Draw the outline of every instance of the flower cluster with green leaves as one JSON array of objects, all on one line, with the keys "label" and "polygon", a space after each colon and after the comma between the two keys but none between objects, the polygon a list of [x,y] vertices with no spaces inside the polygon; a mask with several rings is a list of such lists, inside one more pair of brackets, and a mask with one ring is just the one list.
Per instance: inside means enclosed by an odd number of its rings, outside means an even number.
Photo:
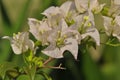
[{"label": "flower cluster with green leaves", "polygon": [[[101,14],[103,19],[104,31],[105,32],[107,36],[111,37],[112,35],[112,39],[110,38],[108,42],[104,43],[106,44],[115,46],[120,44],[112,44],[112,42],[113,38],[117,38],[120,42],[120,1],[118,0],[111,0],[111,6],[109,7],[105,7],[105,4],[99,4],[98,0],[70,0],[72,1],[68,1],[64,2],[61,6],[52,6],[47,9],[41,14],[45,16],[42,20],[38,20],[33,18],[28,18],[29,31],[23,32],[19,32],[18,34],[14,34],[13,37],[10,37],[6,36],[2,38],[7,39],[9,39],[11,43],[11,46],[15,54],[20,54],[24,55],[27,52],[29,52],[29,56],[25,57],[25,59],[28,63],[31,62],[30,65],[33,63],[39,67],[46,67],[45,63],[46,64],[47,62],[42,59],[43,58],[39,59],[34,55],[39,54],[35,52],[40,48],[43,47],[41,51],[41,53],[42,53],[48,56],[53,59],[61,58],[65,57],[62,55],[66,52],[64,51],[69,51],[73,56],[77,61],[77,59],[79,46],[83,45],[87,45],[87,42],[91,41],[97,45],[98,46],[100,46],[101,42],[100,41],[100,32],[97,28],[97,24],[96,26],[95,21],[94,15],[97,14]],[[35,37],[36,41],[32,41],[29,37],[29,33],[30,33]],[[55,67],[55,68],[59,68],[62,69],[62,67],[60,65],[59,67]],[[27,73],[27,72],[28,71],[24,72]]]}]

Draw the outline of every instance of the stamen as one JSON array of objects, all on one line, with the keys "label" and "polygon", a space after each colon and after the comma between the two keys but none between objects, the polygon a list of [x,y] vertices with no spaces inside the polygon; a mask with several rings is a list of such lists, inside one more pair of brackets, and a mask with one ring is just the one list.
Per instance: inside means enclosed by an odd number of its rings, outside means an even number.
[{"label": "stamen", "polygon": [[86,22],[89,18],[89,16],[84,16],[83,20],[84,19]]},{"label": "stamen", "polygon": [[86,25],[89,27],[93,26],[92,25],[90,22]]}]

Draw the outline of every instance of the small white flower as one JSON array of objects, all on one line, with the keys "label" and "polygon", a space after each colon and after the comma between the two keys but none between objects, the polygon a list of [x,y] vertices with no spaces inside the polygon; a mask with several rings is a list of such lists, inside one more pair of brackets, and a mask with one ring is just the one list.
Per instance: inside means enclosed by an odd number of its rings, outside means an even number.
[{"label": "small white flower", "polygon": [[[50,35],[49,34],[48,40],[50,43],[50,44],[47,48],[42,51],[43,53],[54,58],[62,58],[63,56],[64,51],[68,50],[68,51],[72,52],[71,53],[75,58],[76,59],[77,59],[78,49],[78,43],[76,37],[73,37],[73,35],[75,32],[73,32],[71,29],[71,32],[70,31],[70,30],[65,21],[63,20],[65,19],[62,19],[59,24],[58,27],[57,27],[54,29],[53,30]],[[72,31],[73,33],[72,35],[72,33]],[[70,35],[69,33],[70,33],[71,33]]]},{"label": "small white flower", "polygon": [[111,36],[113,31],[112,23],[110,23],[114,20],[113,19],[109,17],[103,16],[104,22],[104,27],[106,31],[106,34],[109,36]]},{"label": "small white flower", "polygon": [[87,30],[86,33],[81,35],[82,37],[83,40],[86,36],[88,36],[92,37],[98,46],[100,45],[100,36],[98,30],[95,28],[91,28]]},{"label": "small white flower", "polygon": [[65,45],[61,47],[60,48],[55,46],[56,45],[50,44],[50,46],[49,46],[44,50],[42,52],[47,55],[54,58],[63,58],[63,55],[64,51],[68,50],[69,51],[70,51],[72,55],[73,55],[75,59],[77,59],[78,51],[78,44],[76,40],[72,38],[67,38],[65,41],[64,45],[65,43]]},{"label": "small white flower", "polygon": [[119,5],[120,5],[120,0],[112,0],[114,4]]},{"label": "small white flower", "polygon": [[29,33],[27,32],[21,32],[23,33],[14,34],[12,38],[8,36],[4,36],[3,39],[9,39],[11,43],[11,46],[15,54],[20,54],[25,52],[29,49],[34,50],[34,42],[33,41],[29,39]]},{"label": "small white flower", "polygon": [[54,28],[55,27],[56,27],[61,19],[62,17],[63,19],[63,14],[59,7],[55,7],[54,6],[50,7],[43,12],[42,14],[46,16],[47,16],[49,26]]},{"label": "small white flower", "polygon": [[72,1],[68,1],[64,3],[59,7],[55,7],[53,6],[45,10],[42,14],[46,16],[47,17],[49,26],[53,27],[53,28],[57,26],[62,18],[64,18],[65,19],[67,23],[72,24],[74,23],[73,18],[78,15],[75,5],[76,4]]},{"label": "small white flower", "polygon": [[76,28],[80,33],[82,37],[82,39],[83,39],[88,36],[91,36],[89,37],[93,38],[97,45],[100,45],[100,36],[98,31],[95,27],[94,17],[92,12],[89,10],[84,14],[80,15],[79,15],[73,20],[75,20],[77,24],[76,27],[78,28]]},{"label": "small white flower", "polygon": [[108,15],[114,17],[119,15],[120,13],[120,0],[111,0],[111,5],[108,12]]},{"label": "small white flower", "polygon": [[75,4],[71,1],[67,1],[61,5],[60,8],[62,10],[64,17],[66,17],[70,11],[75,10]]},{"label": "small white flower", "polygon": [[61,5],[60,8],[61,11],[63,15],[65,20],[67,21],[71,21],[72,19],[78,15],[75,4],[73,1],[67,1]]},{"label": "small white flower", "polygon": [[102,9],[105,4],[99,5],[98,0],[75,0],[75,4],[77,9],[79,12],[79,13],[83,13],[89,9],[94,12],[97,13],[99,13]]},{"label": "small white flower", "polygon": [[52,29],[48,26],[47,21],[40,21],[36,19],[32,18],[27,19],[29,20],[28,23],[30,28],[29,32],[30,31],[37,40],[42,42],[43,46],[44,45],[48,43],[47,40],[47,36],[49,35],[49,31]]},{"label": "small white flower", "polygon": [[117,37],[120,42],[120,16],[116,16],[115,19],[109,17],[103,16],[104,21],[104,25],[106,32],[107,35],[109,36],[113,35],[111,36]]}]

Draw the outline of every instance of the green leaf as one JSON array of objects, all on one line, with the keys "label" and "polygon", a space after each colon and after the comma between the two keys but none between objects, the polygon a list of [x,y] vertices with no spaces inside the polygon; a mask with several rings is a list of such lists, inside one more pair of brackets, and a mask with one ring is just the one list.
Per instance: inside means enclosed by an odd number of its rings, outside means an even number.
[{"label": "green leaf", "polygon": [[24,67],[24,71],[26,72],[30,79],[30,80],[34,80],[36,72],[36,66],[26,66],[28,67]]},{"label": "green leaf", "polygon": [[90,55],[89,51],[86,50],[85,56],[84,54],[82,61],[83,61],[82,64],[83,62],[82,67],[82,68],[84,72],[85,78],[85,80],[104,80],[104,79],[101,72],[100,71],[100,70],[93,60],[92,59]]},{"label": "green leaf", "polygon": [[101,13],[103,14],[101,15],[108,16],[108,14],[109,8],[105,7],[104,7]]},{"label": "green leaf", "polygon": [[44,77],[41,75],[37,74],[36,73],[35,78],[34,80],[44,80]]},{"label": "green leaf", "polygon": [[42,71],[39,73],[47,80],[52,80],[52,78],[46,73]]},{"label": "green leaf", "polygon": [[17,66],[13,63],[11,62],[6,62],[2,64],[0,64],[0,75],[2,78],[3,80],[5,78],[6,72],[12,70],[10,71],[15,71],[15,69],[13,69]]},{"label": "green leaf", "polygon": [[45,60],[41,57],[34,57],[32,60],[32,61],[36,66],[41,67],[43,66],[43,60]]},{"label": "green leaf", "polygon": [[21,75],[16,79],[19,80],[30,80],[29,76],[27,75]]}]

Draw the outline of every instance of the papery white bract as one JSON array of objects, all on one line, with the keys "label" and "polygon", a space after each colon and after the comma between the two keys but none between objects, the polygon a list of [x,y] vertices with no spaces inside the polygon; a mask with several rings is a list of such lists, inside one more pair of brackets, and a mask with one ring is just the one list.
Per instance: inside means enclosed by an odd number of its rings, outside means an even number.
[{"label": "papery white bract", "polygon": [[63,45],[63,46],[59,48],[60,47],[55,47],[55,45],[50,44],[50,46],[49,46],[44,50],[42,52],[47,55],[54,58],[63,58],[63,54],[66,50],[71,52],[71,54],[75,57],[73,58],[77,59],[78,51],[78,44],[76,40],[72,38],[67,38],[69,39],[66,39],[64,43],[66,45]]},{"label": "papery white bract", "polygon": [[27,19],[30,20],[28,22],[30,29],[29,31],[32,33],[37,40],[42,42],[42,45],[44,45],[48,44],[47,39],[48,34],[49,36],[49,31],[52,29],[48,26],[47,21],[40,21],[36,19],[32,18]]},{"label": "papery white bract", "polygon": [[[51,57],[56,58],[62,58],[63,56],[64,51],[68,50],[68,51],[72,52],[71,53],[75,58],[76,59],[77,59],[78,49],[78,43],[76,38],[72,38],[74,37],[72,35],[68,37],[66,33],[66,29],[67,30],[69,30],[67,25],[64,19],[62,19],[59,24],[57,28],[56,26],[55,30],[54,28],[51,34],[49,35],[48,40],[50,43],[50,44],[47,48],[42,51],[43,53]],[[67,31],[68,34],[70,32],[68,31]]]},{"label": "papery white bract", "polygon": [[74,19],[77,24],[76,27],[78,28],[76,28],[80,33],[82,37],[82,39],[83,39],[88,36],[91,36],[89,37],[93,38],[97,45],[100,45],[100,36],[98,31],[95,26],[94,17],[92,12],[90,12],[92,11],[88,9],[88,10],[85,14],[79,15]]},{"label": "papery white bract", "polygon": [[83,13],[89,9],[95,13],[99,13],[103,8],[105,4],[103,4],[99,5],[98,0],[74,0],[75,2],[76,7],[79,12],[79,13]]},{"label": "papery white bract", "polygon": [[120,21],[120,16],[116,16],[115,19],[109,17],[103,16],[104,21],[104,25],[106,32],[108,36],[112,36],[111,35],[118,38],[119,42],[120,40],[120,24],[119,19]]},{"label": "papery white bract", "polygon": [[108,12],[108,15],[114,17],[119,15],[120,13],[120,1],[118,0],[111,0],[111,5]]},{"label": "papery white bract", "polygon": [[67,1],[61,5],[60,8],[63,13],[64,18],[65,17],[68,16],[68,15],[71,11],[75,10],[75,5],[73,1]]},{"label": "papery white bract", "polygon": [[88,0],[75,0],[75,4],[77,9],[80,13],[82,13],[86,11],[88,7]]},{"label": "papery white bract", "polygon": [[82,37],[83,40],[86,36],[88,36],[92,37],[98,46],[100,45],[100,36],[98,30],[95,28],[91,28],[89,29],[88,29],[86,33],[81,35]]},{"label": "papery white bract", "polygon": [[106,31],[106,33],[108,36],[112,35],[112,29],[113,31],[112,23],[111,23],[113,19],[109,17],[103,16],[104,22],[104,27]]},{"label": "papery white bract", "polygon": [[29,49],[34,50],[34,42],[33,41],[29,39],[29,33],[27,32],[20,32],[22,33],[14,34],[13,37],[10,37],[6,36],[2,38],[5,39],[9,39],[11,43],[11,46],[15,54],[20,54],[25,52]]},{"label": "papery white bract", "polygon": [[43,15],[47,16],[47,18],[49,26],[53,28],[56,27],[61,19],[62,17],[63,19],[63,14],[59,7],[55,7],[53,6],[47,9],[42,13]]},{"label": "papery white bract", "polygon": [[60,6],[60,9],[63,15],[65,20],[66,20],[67,23],[70,23],[73,19],[75,17],[78,15],[74,1],[68,1],[64,3]]}]

